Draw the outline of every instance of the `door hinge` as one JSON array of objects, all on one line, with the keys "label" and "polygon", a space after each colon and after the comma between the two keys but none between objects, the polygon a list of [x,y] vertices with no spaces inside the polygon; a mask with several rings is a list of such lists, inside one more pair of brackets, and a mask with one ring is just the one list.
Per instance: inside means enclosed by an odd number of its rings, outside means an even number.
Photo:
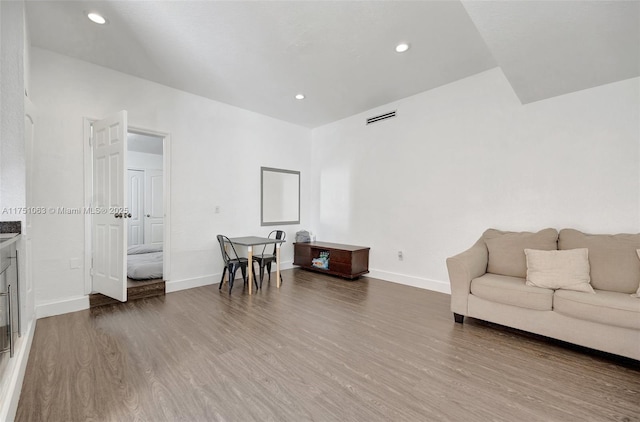
[{"label": "door hinge", "polygon": [[95,274],[94,268],[91,268],[90,271],[90,276],[92,276],[92,278]]}]

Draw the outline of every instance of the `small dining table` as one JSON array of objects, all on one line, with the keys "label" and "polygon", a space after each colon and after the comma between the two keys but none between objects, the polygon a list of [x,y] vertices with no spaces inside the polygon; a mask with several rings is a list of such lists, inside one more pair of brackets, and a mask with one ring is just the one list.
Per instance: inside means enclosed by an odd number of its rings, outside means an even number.
[{"label": "small dining table", "polygon": [[248,253],[248,274],[249,294],[252,295],[253,275],[253,267],[252,263],[253,251],[253,246],[275,244],[276,248],[276,272],[277,288],[280,288],[280,252],[281,244],[286,241],[282,239],[278,239],[254,236],[246,236],[244,237],[240,237],[230,238],[229,240],[232,244],[237,245],[246,246]]}]

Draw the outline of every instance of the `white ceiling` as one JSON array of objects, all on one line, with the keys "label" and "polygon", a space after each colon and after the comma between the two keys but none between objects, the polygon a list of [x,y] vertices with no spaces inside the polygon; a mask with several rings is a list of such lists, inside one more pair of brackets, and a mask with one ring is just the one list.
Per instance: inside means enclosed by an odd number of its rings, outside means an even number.
[{"label": "white ceiling", "polygon": [[492,1],[486,2],[464,1],[465,7],[522,103],[528,103],[629,78],[640,76],[640,1]]},{"label": "white ceiling", "polygon": [[[34,45],[209,98],[308,127],[316,127],[464,78],[500,65],[519,98],[525,103],[640,75],[640,2],[568,1],[479,1],[362,1],[185,1],[28,1],[26,8],[31,40]],[[83,12],[99,11],[110,21],[101,27],[89,21]],[[401,55],[393,50],[399,41],[409,41],[412,49]],[[308,97],[301,102],[293,97],[302,92]]]}]

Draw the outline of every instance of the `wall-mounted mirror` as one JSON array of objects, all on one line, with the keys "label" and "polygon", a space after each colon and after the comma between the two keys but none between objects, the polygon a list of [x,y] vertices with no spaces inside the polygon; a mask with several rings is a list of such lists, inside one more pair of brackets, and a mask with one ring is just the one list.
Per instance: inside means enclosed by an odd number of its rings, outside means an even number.
[{"label": "wall-mounted mirror", "polygon": [[261,226],[292,224],[300,224],[300,171],[295,171],[264,167],[261,167]]}]

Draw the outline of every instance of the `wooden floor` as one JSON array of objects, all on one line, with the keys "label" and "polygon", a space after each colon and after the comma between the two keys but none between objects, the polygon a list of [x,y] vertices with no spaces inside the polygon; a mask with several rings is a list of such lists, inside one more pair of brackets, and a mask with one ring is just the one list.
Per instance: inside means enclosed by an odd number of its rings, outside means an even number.
[{"label": "wooden floor", "polygon": [[279,291],[273,282],[251,297],[238,284],[231,295],[214,285],[38,320],[17,414],[17,421],[475,421],[640,421],[640,363],[593,352],[467,318],[464,325],[454,324],[447,295],[367,278],[351,282],[297,269],[283,271],[284,283]]},{"label": "wooden floor", "polygon": [[[164,279],[135,280],[128,278],[127,281],[127,301],[132,301],[157,296],[166,295],[165,283]],[[116,304],[122,303],[116,299],[97,293],[89,295],[90,307],[92,308],[100,306]]]}]

